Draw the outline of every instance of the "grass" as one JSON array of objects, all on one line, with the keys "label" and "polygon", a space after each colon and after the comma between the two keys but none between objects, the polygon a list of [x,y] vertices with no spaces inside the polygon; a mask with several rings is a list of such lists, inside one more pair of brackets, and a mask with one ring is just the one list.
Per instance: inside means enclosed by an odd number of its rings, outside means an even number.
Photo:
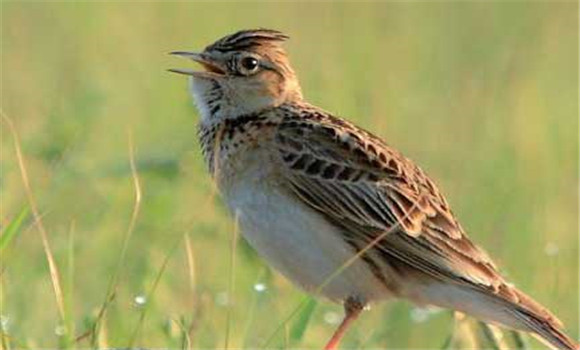
[{"label": "grass", "polygon": [[22,231],[22,227],[24,222],[29,214],[29,210],[27,206],[24,206],[9,224],[2,232],[2,236],[0,236],[0,252],[3,252],[5,248],[9,245],[10,241],[20,232]]},{"label": "grass", "polygon": [[[414,159],[437,181],[470,236],[488,250],[511,280],[557,314],[566,324],[570,334],[578,339],[578,66],[578,7],[577,3],[449,2],[309,4],[281,3],[54,3],[2,1],[1,109],[13,123],[15,135],[4,117],[1,126],[0,226],[0,317],[3,349],[51,347],[120,347],[131,346],[185,348],[259,348],[266,344],[280,348],[318,348],[330,337],[342,307],[310,298],[264,264],[243,239],[236,238],[235,221],[220,202],[201,159],[195,137],[196,112],[188,99],[185,81],[164,71],[186,63],[165,54],[175,50],[201,48],[220,36],[238,29],[259,26],[281,29],[292,37],[287,46],[308,99],[373,131]],[[347,348],[458,348],[476,345],[501,348],[504,343],[537,348],[539,343],[505,334],[497,342],[494,330],[482,329],[471,319],[449,317],[449,313],[420,310],[404,301],[374,306],[359,319],[344,341]]]},{"label": "grass", "polygon": [[[64,301],[60,273],[57,267],[51,247],[48,238],[48,234],[43,222],[31,189],[28,173],[23,157],[20,143],[20,139],[18,134],[11,119],[2,113],[3,120],[6,122],[14,140],[14,146],[24,189],[25,189],[28,205],[31,209],[32,214],[34,218],[34,222],[40,235],[42,245],[48,266],[56,303],[61,324],[66,323]],[[18,216],[13,224],[12,222],[9,226],[18,225]],[[9,236],[9,231],[5,234]]]}]

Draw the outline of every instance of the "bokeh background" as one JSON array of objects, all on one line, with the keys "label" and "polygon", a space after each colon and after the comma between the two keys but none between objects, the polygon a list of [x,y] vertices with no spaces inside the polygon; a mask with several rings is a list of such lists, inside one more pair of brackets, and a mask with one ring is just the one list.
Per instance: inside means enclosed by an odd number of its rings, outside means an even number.
[{"label": "bokeh background", "polygon": [[[68,2],[1,2],[2,114],[11,119],[18,134],[34,198],[38,206],[60,276],[65,318],[61,319],[40,234],[31,217],[10,129],[3,116],[1,134],[0,221],[4,235],[9,230],[12,237],[2,239],[0,280],[2,348],[121,346],[220,348],[260,347],[271,337],[270,347],[321,348],[341,317],[342,307],[309,298],[288,322],[284,322],[306,296],[265,264],[242,239],[232,253],[234,224],[217,197],[201,160],[196,136],[197,113],[189,100],[185,78],[165,72],[167,68],[192,66],[166,54],[171,51],[200,49],[221,36],[243,28],[265,27],[283,30],[293,38],[286,44],[309,101],[352,120],[387,140],[421,165],[438,182],[470,236],[492,253],[510,280],[561,316],[572,336],[578,339],[578,6],[576,2],[518,2],[308,3]],[[354,326],[343,344],[348,348],[445,348],[453,327],[452,314],[397,302],[374,306]],[[143,196],[133,230],[129,228],[135,205],[134,181],[129,164],[131,138]],[[457,336],[452,345],[473,345],[480,332],[472,323],[472,333]],[[114,293],[96,330],[91,332],[112,280]],[[128,236],[127,249],[122,259],[122,246]]]}]

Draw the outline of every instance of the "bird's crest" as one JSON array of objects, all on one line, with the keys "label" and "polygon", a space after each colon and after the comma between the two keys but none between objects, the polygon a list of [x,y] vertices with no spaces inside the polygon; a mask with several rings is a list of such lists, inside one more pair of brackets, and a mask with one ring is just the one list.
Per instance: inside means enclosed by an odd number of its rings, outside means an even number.
[{"label": "bird's crest", "polygon": [[242,30],[230,35],[228,35],[218,40],[206,48],[207,51],[220,51],[220,52],[245,50],[257,46],[277,45],[282,42],[287,40],[290,37],[279,31],[268,29],[252,29],[250,30]]}]

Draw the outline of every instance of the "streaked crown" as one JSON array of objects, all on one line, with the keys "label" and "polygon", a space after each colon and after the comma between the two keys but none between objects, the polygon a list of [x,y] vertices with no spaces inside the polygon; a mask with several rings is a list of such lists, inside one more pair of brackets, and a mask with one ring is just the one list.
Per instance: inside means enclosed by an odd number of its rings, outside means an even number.
[{"label": "streaked crown", "polygon": [[218,40],[212,44],[206,47],[205,51],[219,51],[223,52],[234,51],[241,51],[250,50],[257,47],[280,46],[280,43],[289,39],[289,37],[281,32],[269,29],[254,29],[250,30],[242,30],[230,35],[228,35]]}]

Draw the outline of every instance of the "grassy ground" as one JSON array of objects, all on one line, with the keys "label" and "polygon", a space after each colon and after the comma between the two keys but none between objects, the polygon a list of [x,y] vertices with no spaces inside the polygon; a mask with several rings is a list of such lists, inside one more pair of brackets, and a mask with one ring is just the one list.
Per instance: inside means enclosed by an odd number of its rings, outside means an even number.
[{"label": "grassy ground", "polygon": [[[231,273],[233,223],[214,193],[201,160],[195,134],[197,116],[189,100],[184,79],[164,71],[185,63],[165,54],[173,50],[198,49],[225,34],[241,28],[274,27],[290,34],[289,50],[308,99],[377,133],[422,165],[439,184],[471,237],[491,252],[507,275],[518,285],[561,316],[572,336],[578,338],[578,7],[576,3],[460,2],[360,4],[224,3],[76,3],[2,2],[2,113],[11,119],[20,138],[23,158],[62,288],[62,297],[56,299],[41,230],[34,226],[11,132],[4,117],[1,126],[1,222],[0,319],[3,332],[2,348],[124,346],[217,348],[222,347],[260,347],[271,337],[274,346],[317,348],[329,337],[342,309],[323,301],[309,301],[285,327],[283,322],[305,296],[272,270],[240,239],[235,250],[235,271]],[[346,348],[441,348],[453,329],[449,312],[426,312],[403,302],[373,306],[347,335]],[[455,346],[472,344],[468,332],[463,332]],[[135,173],[130,168],[129,143],[134,146]],[[135,203],[136,175],[143,196]],[[111,299],[100,319],[99,312],[108,295]],[[70,339],[82,336],[74,345]]]}]

